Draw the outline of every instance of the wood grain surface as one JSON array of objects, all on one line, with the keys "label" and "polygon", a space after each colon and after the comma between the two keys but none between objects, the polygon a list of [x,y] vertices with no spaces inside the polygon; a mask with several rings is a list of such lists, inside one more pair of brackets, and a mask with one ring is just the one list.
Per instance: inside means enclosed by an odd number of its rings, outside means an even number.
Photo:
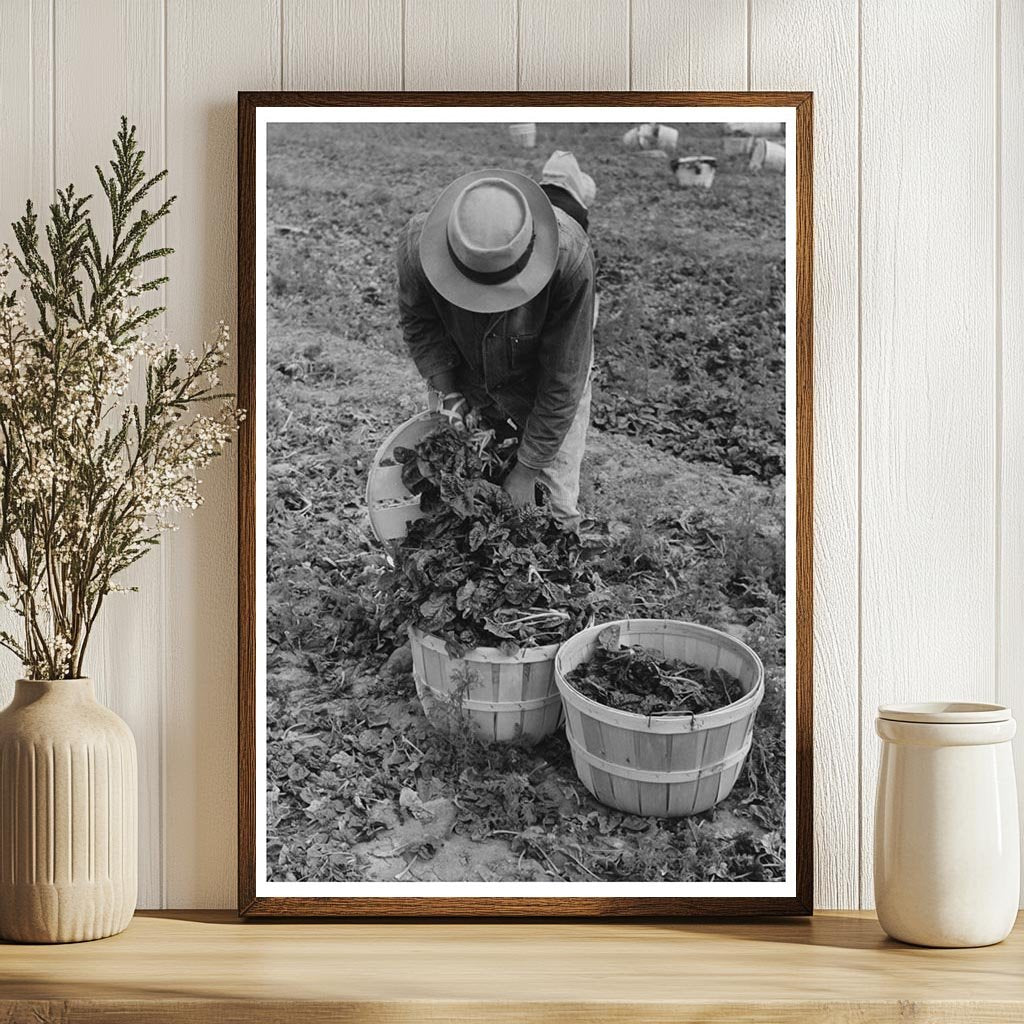
[{"label": "wood grain surface", "polygon": [[238,496],[238,907],[251,916],[495,916],[610,917],[812,913],[813,907],[813,765],[812,761],[813,579],[813,99],[809,92],[457,92],[440,97],[431,92],[277,92],[240,92],[238,98],[238,398],[242,408],[256,408],[255,374],[257,265],[256,238],[256,122],[258,109],[268,106],[315,107],[488,106],[686,106],[792,107],[796,122],[795,296],[796,464],[789,469],[796,474],[796,586],[795,745],[786,752],[794,761],[796,837],[787,866],[795,881],[795,895],[763,898],[734,897],[406,897],[398,889],[389,897],[262,896],[257,894],[256,745],[256,634],[264,625],[256,620],[256,514],[255,471],[257,423],[250,414],[239,431]]},{"label": "wood grain surface", "polygon": [[871,915],[835,914],[765,923],[425,923],[241,923],[227,913],[167,912],[138,916],[125,934],[98,942],[56,947],[0,946],[0,1019],[6,1024],[58,1020],[65,1024],[112,1020],[233,1024],[237,1021],[372,1022],[604,1022],[821,1022],[1009,1022],[1024,1017],[1024,978],[1018,968],[1024,952],[1024,932],[1019,929],[1002,945],[976,950],[925,950],[888,941]]}]

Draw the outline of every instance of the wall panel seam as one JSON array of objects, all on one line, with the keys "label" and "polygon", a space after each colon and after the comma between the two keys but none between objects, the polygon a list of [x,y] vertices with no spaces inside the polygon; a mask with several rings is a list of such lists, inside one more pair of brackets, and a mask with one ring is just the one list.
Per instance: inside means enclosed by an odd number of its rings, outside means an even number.
[{"label": "wall panel seam", "polygon": [[49,41],[50,45],[49,64],[50,93],[49,102],[49,156],[50,178],[50,194],[51,200],[56,191],[56,18],[56,0],[50,0],[49,7]]},{"label": "wall panel seam", "polygon": [[516,90],[520,92],[521,86],[521,45],[522,25],[521,0],[515,0],[515,24],[516,46],[516,64],[515,68],[516,80]]},{"label": "wall panel seam", "polygon": [[633,0],[629,0],[627,7],[626,40],[628,49],[627,55],[626,76],[627,74],[626,86],[632,93],[633,89]]},{"label": "wall panel seam", "polygon": [[[36,133],[36,88],[33,67],[37,62],[37,56],[35,50],[35,20],[30,2],[28,10],[28,63],[24,70],[28,79],[28,120],[30,139],[33,139]],[[31,179],[33,183],[37,180],[38,167],[36,161],[35,145],[30,145]]]},{"label": "wall panel seam", "polygon": [[1002,249],[1003,237],[1002,220],[1003,198],[1002,149],[1003,116],[1002,107],[1002,0],[995,0],[994,16],[993,145],[994,204],[993,209],[994,273],[994,368],[995,430],[994,505],[995,518],[994,541],[994,673],[994,701],[1002,701],[1003,678],[1002,667],[1002,639],[1003,619],[1002,606],[1003,457],[1003,417],[1004,393],[1002,377],[1004,340],[1003,333],[1003,258]]},{"label": "wall panel seam", "polygon": [[748,92],[753,88],[752,83],[752,38],[753,0],[746,0],[745,9],[745,38],[746,60],[746,88]]},{"label": "wall panel seam", "polygon": [[857,830],[856,890],[859,908],[865,905],[863,890],[864,866],[863,837],[865,833],[863,783],[864,779],[863,668],[863,573],[862,559],[863,513],[863,339],[863,255],[862,238],[863,216],[863,168],[862,164],[863,116],[863,66],[862,33],[863,0],[857,0],[856,33],[856,202],[856,356],[857,434],[855,479],[856,483],[856,578],[857,650],[856,655],[857,677]]},{"label": "wall panel seam", "polygon": [[[159,837],[158,858],[159,905],[164,908],[167,903],[167,863],[168,853],[166,819],[166,784],[165,780],[167,768],[166,697],[170,660],[167,633],[166,585],[167,577],[167,544],[160,543],[159,548],[159,575],[161,587],[161,604],[160,625],[162,658],[158,713],[158,734],[160,747],[158,754],[158,796],[160,804],[158,818]],[[163,165],[169,164],[167,100],[168,92],[168,0],[162,0],[161,79],[161,123],[163,143]],[[167,218],[162,218],[161,223],[162,247],[168,245]],[[167,200],[168,184],[166,178],[163,183],[163,200]],[[169,282],[164,287],[165,298],[169,298]],[[167,256],[163,262],[167,270]]]}]

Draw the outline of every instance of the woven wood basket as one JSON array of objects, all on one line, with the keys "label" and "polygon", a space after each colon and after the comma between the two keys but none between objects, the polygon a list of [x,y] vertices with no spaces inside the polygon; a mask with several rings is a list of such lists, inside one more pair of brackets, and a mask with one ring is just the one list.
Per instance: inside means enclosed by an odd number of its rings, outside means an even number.
[{"label": "woven wood basket", "polygon": [[[758,656],[743,642],[712,628],[672,620],[642,619],[594,625],[570,638],[560,647],[555,660],[555,679],[565,707],[567,737],[579,779],[598,801],[622,811],[643,816],[684,816],[704,812],[729,795],[750,748],[756,712],[764,693],[764,668]],[[577,666],[591,659],[598,645],[598,634],[610,625],[619,625],[621,645],[639,645],[665,657],[723,671],[737,680],[737,699],[726,707],[698,715],[646,716],[609,708],[588,699],[568,683],[567,677]]]},{"label": "woven wood basket", "polygon": [[505,655],[497,648],[476,647],[459,660],[450,656],[443,641],[412,627],[409,632],[417,694],[425,713],[434,726],[443,731],[451,731],[461,719],[467,722],[474,733],[484,742],[506,742],[517,740],[533,743],[556,732],[561,718],[561,700],[554,679],[554,661],[558,644],[522,650],[515,658]]},{"label": "woven wood basket", "polygon": [[404,537],[409,523],[421,517],[420,498],[409,491],[402,480],[402,467],[394,458],[395,447],[412,448],[441,424],[443,419],[437,412],[424,410],[401,424],[386,438],[379,448],[369,471],[366,492],[366,502],[372,531],[379,541],[384,542]]}]

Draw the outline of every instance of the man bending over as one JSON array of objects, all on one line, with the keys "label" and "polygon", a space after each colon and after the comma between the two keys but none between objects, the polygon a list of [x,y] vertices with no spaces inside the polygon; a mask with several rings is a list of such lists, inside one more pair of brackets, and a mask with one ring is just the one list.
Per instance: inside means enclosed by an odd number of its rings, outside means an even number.
[{"label": "man bending over", "polygon": [[[580,472],[590,412],[590,371],[593,357],[594,261],[589,239],[578,217],[555,207],[539,184],[514,171],[486,170],[468,173],[447,186],[428,213],[414,216],[403,230],[398,247],[399,306],[401,327],[411,355],[428,386],[438,393],[443,409],[458,419],[472,412],[488,424],[514,423],[520,438],[516,462],[502,485],[516,505],[533,504],[537,482],[549,491],[552,513],[568,528],[578,528]],[[561,154],[570,160],[562,187],[583,179],[571,154]],[[585,210],[585,197],[575,196]]]}]

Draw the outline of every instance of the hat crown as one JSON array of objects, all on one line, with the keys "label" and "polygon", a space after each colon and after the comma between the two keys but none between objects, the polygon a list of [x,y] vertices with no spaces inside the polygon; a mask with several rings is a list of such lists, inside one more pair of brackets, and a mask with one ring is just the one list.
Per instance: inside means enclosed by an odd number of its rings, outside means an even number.
[{"label": "hat crown", "polygon": [[555,150],[544,165],[541,174],[541,184],[554,184],[566,190],[585,208],[589,208],[596,195],[596,186],[593,178],[582,171],[574,154],[569,151]]},{"label": "hat crown", "polygon": [[459,262],[475,273],[486,274],[499,273],[513,266],[527,250],[533,237],[533,220],[529,205],[521,190],[512,182],[498,177],[487,177],[469,183],[456,198],[448,217],[447,232],[449,247]]},{"label": "hat crown", "polygon": [[421,227],[418,245],[420,264],[429,284],[443,299],[464,310],[479,313],[496,313],[516,308],[536,297],[556,272],[560,249],[559,221],[547,195],[536,181],[516,171],[491,168],[466,173],[448,185],[435,201]]}]

